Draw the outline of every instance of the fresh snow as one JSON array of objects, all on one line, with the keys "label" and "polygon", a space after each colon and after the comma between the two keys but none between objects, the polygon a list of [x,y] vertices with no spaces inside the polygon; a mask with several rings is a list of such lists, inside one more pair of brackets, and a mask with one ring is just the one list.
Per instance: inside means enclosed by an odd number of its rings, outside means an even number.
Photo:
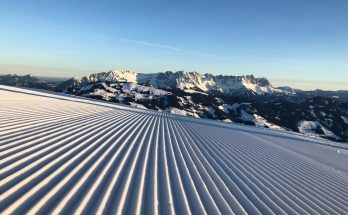
[{"label": "fresh snow", "polygon": [[135,108],[63,94],[4,86],[0,87],[0,214],[198,214],[348,214],[348,145],[291,133],[240,125],[232,123],[201,119]]}]

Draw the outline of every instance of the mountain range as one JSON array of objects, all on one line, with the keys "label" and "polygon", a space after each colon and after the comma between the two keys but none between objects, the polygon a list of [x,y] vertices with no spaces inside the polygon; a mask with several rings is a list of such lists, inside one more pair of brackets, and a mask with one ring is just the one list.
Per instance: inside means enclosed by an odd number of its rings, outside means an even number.
[{"label": "mountain range", "polygon": [[252,75],[242,76],[224,76],[220,75],[216,76],[209,74],[203,74],[196,72],[186,72],[182,71],[174,72],[169,71],[162,73],[154,73],[150,74],[138,73],[131,71],[119,71],[116,70],[112,71],[93,74],[79,78],[75,78],[74,80],[76,84],[82,84],[98,82],[130,82],[160,88],[175,88],[183,90],[194,90],[200,92],[206,92],[214,94],[239,95],[249,93],[256,95],[275,93],[292,93],[286,89],[279,89],[272,86],[266,78],[256,78]]},{"label": "mountain range", "polygon": [[12,85],[58,91],[85,97],[119,103],[125,104],[140,108],[169,112],[175,114],[253,125],[261,127],[299,132],[307,135],[339,141],[348,141],[348,91],[324,91],[320,90],[310,91],[304,91],[287,87],[275,87],[265,78],[257,78],[252,75],[240,76],[224,76],[181,71],[146,74],[129,71],[113,71],[97,73],[82,77],[76,77],[65,81],[55,82],[47,82],[31,75],[23,76],[12,75],[0,76],[0,84]]}]

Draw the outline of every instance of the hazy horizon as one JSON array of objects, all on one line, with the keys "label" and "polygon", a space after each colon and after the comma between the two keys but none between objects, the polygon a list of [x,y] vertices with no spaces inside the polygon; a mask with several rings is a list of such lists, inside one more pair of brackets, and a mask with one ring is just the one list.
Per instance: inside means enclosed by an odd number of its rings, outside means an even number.
[{"label": "hazy horizon", "polygon": [[98,1],[98,5],[92,1],[28,1],[15,0],[2,3],[0,10],[0,74],[32,74],[38,76],[65,77],[82,76],[92,73],[107,71],[111,69],[132,70],[143,73],[185,70],[224,75],[243,75],[252,74],[258,77],[267,77],[274,86],[287,86],[307,90],[319,89],[328,90],[347,90],[348,82],[348,12],[348,2],[339,0],[325,1],[300,0],[232,1],[223,0],[211,1],[180,0],[176,1],[136,1],[126,2]]}]

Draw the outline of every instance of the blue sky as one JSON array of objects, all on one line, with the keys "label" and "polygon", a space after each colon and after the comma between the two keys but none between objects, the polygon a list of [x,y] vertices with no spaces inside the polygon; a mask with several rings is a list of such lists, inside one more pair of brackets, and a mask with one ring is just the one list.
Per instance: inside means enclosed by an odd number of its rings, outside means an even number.
[{"label": "blue sky", "polygon": [[224,0],[204,1],[184,0],[138,1],[134,0],[122,1],[96,1],[80,0],[70,1],[30,0],[22,1],[10,0],[1,2],[0,13],[0,73],[30,74],[45,76],[80,76],[95,72],[107,71],[111,69],[132,70],[139,72],[160,72],[170,70],[174,71],[181,70],[215,74],[236,75],[254,74],[256,76],[269,78],[274,85],[288,85],[305,89],[348,89],[348,0]]}]

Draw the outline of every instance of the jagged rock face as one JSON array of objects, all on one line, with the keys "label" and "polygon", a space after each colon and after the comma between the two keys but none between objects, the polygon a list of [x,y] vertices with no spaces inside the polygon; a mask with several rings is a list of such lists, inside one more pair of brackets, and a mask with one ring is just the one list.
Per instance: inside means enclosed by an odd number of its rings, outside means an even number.
[{"label": "jagged rock face", "polygon": [[105,72],[92,74],[88,76],[85,76],[80,79],[81,78],[75,78],[76,82],[79,83],[89,83],[106,81],[113,82],[137,82],[137,77],[136,79],[137,74],[136,72],[130,71],[108,71],[110,72]]},{"label": "jagged rock face", "polygon": [[172,71],[168,71],[164,73],[155,73],[147,74],[139,73],[137,77],[137,82],[141,84],[149,85],[160,88],[170,87],[171,88],[176,88],[177,84],[176,79],[177,78],[175,74],[176,73],[170,72]]},{"label": "jagged rock face", "polygon": [[271,86],[270,81],[269,83],[268,79],[264,78],[257,78],[255,79],[257,84],[263,87]]},{"label": "jagged rock face", "polygon": [[220,93],[232,95],[239,95],[251,93],[256,95],[261,94],[284,93],[285,91],[281,89],[274,88],[266,78],[256,78],[252,75],[242,76],[221,76],[223,75],[216,76],[209,74],[203,74],[196,72],[183,72],[185,71],[158,73],[146,74],[127,71],[119,71],[115,70],[104,73],[98,73],[83,77],[84,78],[76,78],[76,83],[90,83],[103,81],[118,82],[133,82],[141,84],[150,85],[159,88],[163,88],[168,87],[172,88],[187,89],[213,93]]}]

